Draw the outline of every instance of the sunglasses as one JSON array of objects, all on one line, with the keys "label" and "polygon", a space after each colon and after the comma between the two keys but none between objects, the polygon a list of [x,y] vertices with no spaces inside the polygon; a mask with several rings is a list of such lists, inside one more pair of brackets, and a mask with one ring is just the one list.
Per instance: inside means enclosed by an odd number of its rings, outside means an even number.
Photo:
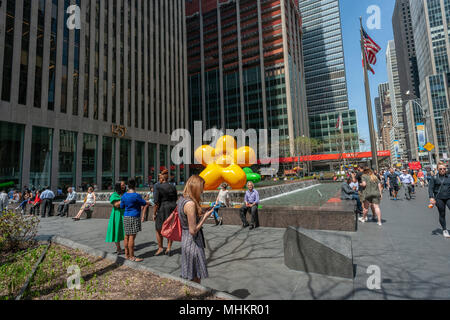
[{"label": "sunglasses", "polygon": [[446,168],[440,168],[437,170],[441,171],[442,170],[443,171],[448,169]]}]

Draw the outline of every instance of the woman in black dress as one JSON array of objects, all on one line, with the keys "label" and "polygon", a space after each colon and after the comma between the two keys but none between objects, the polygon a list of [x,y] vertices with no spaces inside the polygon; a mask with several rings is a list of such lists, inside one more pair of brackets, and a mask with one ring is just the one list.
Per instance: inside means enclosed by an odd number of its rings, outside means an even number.
[{"label": "woman in black dress", "polygon": [[[158,250],[155,254],[155,256],[159,256],[164,250],[163,245],[163,238],[161,234],[162,228],[164,223],[171,214],[175,209],[177,205],[177,191],[175,187],[168,182],[169,176],[167,169],[161,173],[160,178],[160,183],[155,191],[156,195],[154,200],[155,204],[155,209],[154,218],[156,230],[156,236],[158,244]],[[165,254],[170,256],[172,244],[172,240],[168,240],[168,245]]]}]

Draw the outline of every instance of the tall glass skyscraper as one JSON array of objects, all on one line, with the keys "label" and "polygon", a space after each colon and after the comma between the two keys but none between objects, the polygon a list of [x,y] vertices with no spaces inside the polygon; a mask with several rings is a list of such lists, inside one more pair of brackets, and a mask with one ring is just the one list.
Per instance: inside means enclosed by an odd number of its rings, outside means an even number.
[{"label": "tall glass skyscraper", "polygon": [[339,0],[301,0],[299,3],[303,24],[303,51],[305,67],[306,87],[308,110],[310,115],[320,114],[326,112],[345,111],[349,108],[342,36]]},{"label": "tall glass skyscraper", "polygon": [[[349,113],[349,109],[346,76],[343,44],[339,0],[300,0],[299,5],[302,17],[303,27],[303,54],[305,69],[307,103],[311,131],[311,137],[322,141],[324,146],[330,146],[323,152],[328,153],[341,152],[341,146],[333,143],[336,124],[339,117],[345,118]],[[355,121],[344,122],[344,132],[349,135],[349,141],[356,141],[356,148],[352,142],[345,152],[359,151],[358,140],[359,142],[356,118],[356,112],[352,111],[351,115]],[[336,120],[333,125],[324,125],[323,118]]]},{"label": "tall glass skyscraper", "polygon": [[190,120],[191,126],[196,121],[202,121],[204,128],[233,129],[280,129],[280,140],[289,140],[291,144],[290,152],[293,153],[293,142],[297,137],[309,134],[302,49],[301,19],[297,0],[247,0],[235,1],[201,0],[186,0],[187,42],[188,80]]},{"label": "tall glass skyscraper", "polygon": [[450,0],[435,1],[423,0],[415,0],[410,2],[412,22],[417,58],[420,82],[420,95],[423,107],[426,113],[428,136],[433,144],[436,146],[435,152],[436,160],[443,159],[450,156],[448,147],[446,142],[444,128],[444,119],[443,115],[444,111],[449,109],[449,94],[450,52],[449,47],[450,39],[449,35],[450,21]]},{"label": "tall glass skyscraper", "polygon": [[[155,181],[158,170],[166,168],[179,180],[184,180],[190,168],[172,165],[169,155],[174,144],[170,138],[173,131],[187,126],[187,78],[184,0],[158,1],[123,0],[96,1],[86,0],[2,0],[0,4],[0,183],[13,182],[18,188],[25,186],[40,188],[50,185],[54,191],[58,187],[96,185],[101,189],[111,188],[116,180],[135,177],[139,185]],[[78,5],[79,11],[80,29],[69,30],[67,23],[69,16],[67,10],[72,5]]]}]

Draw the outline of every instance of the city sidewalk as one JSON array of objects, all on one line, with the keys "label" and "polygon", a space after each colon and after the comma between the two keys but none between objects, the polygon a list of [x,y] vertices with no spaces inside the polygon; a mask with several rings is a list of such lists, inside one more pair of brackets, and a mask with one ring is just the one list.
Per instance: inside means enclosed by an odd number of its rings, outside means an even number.
[{"label": "city sidewalk", "polygon": [[[356,276],[354,280],[327,277],[289,270],[284,264],[283,243],[284,229],[274,229],[268,228],[251,231],[233,226],[214,227],[209,225],[204,228],[207,245],[208,266],[210,277],[201,284],[246,299],[280,299],[285,300],[316,299],[450,299],[450,261],[448,257],[450,253],[450,241],[443,238],[439,227],[437,211],[426,208],[426,195],[424,190],[419,190],[417,198],[411,202],[403,201],[394,202],[385,197],[382,207],[385,223],[381,228],[374,223],[360,224],[358,233],[346,233],[353,238],[354,265],[356,263]],[[64,218],[55,217],[42,219],[39,235],[44,236],[58,235],[100,250],[115,252],[115,246],[104,242],[108,220],[84,220],[77,222]],[[180,272],[180,254],[179,243],[175,243],[173,256],[153,257],[157,249],[153,222],[145,222],[143,226],[143,232],[138,234],[136,243],[137,249],[136,255],[145,259],[143,263],[157,270],[179,276]],[[367,288],[367,268],[372,265],[380,266],[383,289],[372,291]]]}]

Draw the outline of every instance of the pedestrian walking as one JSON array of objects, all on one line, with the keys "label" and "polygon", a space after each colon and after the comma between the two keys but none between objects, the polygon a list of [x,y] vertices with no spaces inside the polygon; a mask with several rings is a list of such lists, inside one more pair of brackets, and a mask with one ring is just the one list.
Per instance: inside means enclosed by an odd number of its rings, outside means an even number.
[{"label": "pedestrian walking", "polygon": [[[158,245],[158,249],[154,256],[158,256],[162,254],[164,249],[163,244],[163,237],[161,233],[164,223],[169,217],[175,209],[177,205],[177,201],[178,195],[175,186],[169,183],[169,175],[168,170],[164,170],[160,175],[160,183],[157,188],[156,194],[156,198],[154,199],[155,207],[154,211],[153,220],[155,221],[156,237]],[[171,250],[173,242],[172,240],[168,239],[167,249],[165,252],[166,255],[171,255]]]},{"label": "pedestrian walking", "polygon": [[178,201],[178,210],[180,222],[182,230],[181,251],[181,278],[193,281],[200,284],[202,279],[208,278],[207,262],[205,252],[205,241],[202,227],[213,211],[212,209],[204,214],[200,205],[200,201],[204,188],[205,183],[204,179],[197,175],[193,175],[187,182],[182,196]]},{"label": "pedestrian walking", "polygon": [[126,192],[126,186],[124,182],[120,182],[115,184],[115,192],[111,196],[109,200],[112,206],[112,209],[107,231],[105,242],[108,243],[115,243],[116,247],[116,254],[119,255],[124,254],[124,252],[121,248],[121,241],[124,241],[125,237],[123,220],[124,216],[124,209],[120,209],[121,199],[122,195]]},{"label": "pedestrian walking", "polygon": [[143,219],[141,207],[150,204],[142,198],[142,196],[135,191],[136,187],[136,181],[132,179],[128,181],[128,191],[122,195],[120,202],[120,209],[124,209],[124,216],[123,220],[125,236],[124,241],[125,251],[125,255],[126,259],[136,262],[141,262],[144,260],[134,256],[134,250],[135,240],[138,232],[142,231],[142,217]]},{"label": "pedestrian walking", "polygon": [[430,179],[429,188],[429,193],[430,201],[431,205],[436,206],[438,210],[439,214],[439,221],[441,225],[443,232],[443,236],[446,238],[450,238],[450,234],[447,229],[446,220],[446,207],[450,208],[450,176],[446,164],[441,162],[438,166],[438,174]]},{"label": "pedestrian walking", "polygon": [[75,221],[79,221],[84,211],[86,211],[90,210],[95,206],[96,202],[96,195],[93,187],[89,187],[88,190],[88,194],[85,196],[84,203],[80,209],[77,215],[72,219]]},{"label": "pedestrian walking", "polygon": [[378,225],[382,227],[382,222],[380,205],[382,198],[382,194],[383,190],[381,182],[371,169],[365,169],[361,184],[364,188],[363,194],[364,198],[363,213],[363,217],[359,219],[362,223],[369,221],[368,220],[367,216],[370,208],[372,208],[372,211],[378,220]]},{"label": "pedestrian walking", "polygon": [[407,170],[405,169],[400,177],[401,182],[405,190],[405,197],[407,200],[411,200],[412,196],[412,189],[415,183],[413,177],[409,174]]},{"label": "pedestrian walking", "polygon": [[51,189],[50,191],[50,187],[46,187],[45,189],[40,196],[40,198],[42,201],[42,205],[41,216],[42,218],[49,217],[53,216],[52,212],[53,210],[53,200],[55,197],[55,195]]},{"label": "pedestrian walking", "polygon": [[391,168],[387,177],[388,181],[387,179],[388,188],[390,189],[391,197],[393,197],[393,200],[397,201],[398,200],[397,198],[400,187],[400,179],[398,175],[395,172],[393,168]]}]

